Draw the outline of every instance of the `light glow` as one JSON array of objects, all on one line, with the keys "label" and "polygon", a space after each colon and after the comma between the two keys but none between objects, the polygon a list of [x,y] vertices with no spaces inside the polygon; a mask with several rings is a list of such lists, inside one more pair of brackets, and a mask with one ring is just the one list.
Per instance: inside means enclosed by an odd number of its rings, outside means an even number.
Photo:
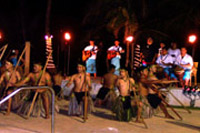
[{"label": "light glow", "polygon": [[126,41],[131,42],[133,41],[134,37],[132,36],[128,36],[126,39]]},{"label": "light glow", "polygon": [[69,41],[71,38],[71,37],[70,33],[66,32],[64,35],[65,40]]},{"label": "light glow", "polygon": [[188,41],[191,43],[194,43],[195,42],[197,38],[196,35],[191,35],[188,37]]}]

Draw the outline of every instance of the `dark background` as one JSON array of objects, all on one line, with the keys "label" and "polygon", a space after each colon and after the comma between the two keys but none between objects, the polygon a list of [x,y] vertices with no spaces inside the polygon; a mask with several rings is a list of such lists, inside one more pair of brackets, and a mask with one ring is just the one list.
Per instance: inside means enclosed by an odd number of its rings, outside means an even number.
[{"label": "dark background", "polygon": [[[139,25],[138,32],[139,37],[134,42],[144,45],[148,36],[153,36],[156,48],[162,40],[169,46],[171,41],[173,40],[177,41],[179,47],[186,46],[190,55],[192,54],[192,47],[187,41],[187,36],[191,33],[195,33],[199,36],[200,20],[198,19],[199,13],[198,8],[200,4],[199,0],[188,0],[184,1],[176,0],[177,1],[169,0],[160,1],[156,0],[146,0],[147,5],[145,8],[142,4],[142,1],[138,0],[126,0],[132,5],[131,10],[134,10],[138,20]],[[99,1],[89,0],[90,1],[79,0],[75,1],[67,0],[52,0],[50,17],[49,22],[49,33],[53,35],[53,38],[54,60],[58,69],[63,71],[64,62],[64,51],[68,52],[64,44],[63,34],[67,31],[71,33],[72,38],[69,43],[71,49],[70,64],[70,75],[76,71],[76,64],[81,58],[81,51],[88,43],[89,39],[93,36],[89,31],[98,27],[97,22],[107,23],[103,21],[102,16],[95,16],[93,21],[86,23],[83,22],[84,18],[95,9]],[[10,49],[18,48],[21,52],[23,50],[25,41],[31,41],[31,61],[36,60],[40,60],[45,61],[45,43],[44,39],[46,18],[47,0],[0,0],[0,30],[4,36],[1,40],[0,47],[8,43]],[[104,53],[107,48],[113,44],[114,36],[104,28],[97,34],[95,34],[96,44],[100,47],[102,47],[101,53]],[[106,72],[105,63],[103,59],[105,57],[105,53],[98,57],[98,68],[98,75],[101,75]],[[199,61],[199,52],[200,48],[197,40],[196,44],[194,61]],[[111,8],[117,5],[113,1],[113,4],[101,7]],[[147,14],[145,18],[141,14],[143,10],[147,10]],[[122,48],[126,48],[125,44],[121,43]],[[159,31],[165,34],[161,34],[154,31]],[[121,55],[123,56],[122,60],[124,61],[125,55]],[[101,41],[103,45],[99,45]],[[122,42],[122,37],[119,37]],[[5,53],[8,54],[9,50]]]}]

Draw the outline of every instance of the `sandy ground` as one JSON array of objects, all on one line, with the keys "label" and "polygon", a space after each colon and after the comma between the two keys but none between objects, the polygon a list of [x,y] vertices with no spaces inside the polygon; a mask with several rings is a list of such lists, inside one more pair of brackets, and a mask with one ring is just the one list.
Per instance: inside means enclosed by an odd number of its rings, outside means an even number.
[{"label": "sandy ground", "polygon": [[[171,120],[163,118],[164,115],[161,112],[151,118],[145,120],[146,124],[148,125],[148,129],[145,128],[143,124],[139,123],[132,122],[126,123],[128,122],[120,122],[115,120],[113,114],[108,110],[100,108],[96,108],[96,113],[90,114],[88,119],[85,124],[80,117],[74,117],[76,116],[71,117],[67,116],[67,109],[68,101],[63,100],[58,103],[60,109],[60,113],[55,113],[55,132],[58,133],[80,133],[78,132],[85,133],[200,133],[200,110],[192,110],[192,114],[188,114],[186,110],[180,109],[175,110],[184,118],[181,122],[176,115],[168,109],[172,115],[177,119]],[[47,120],[41,117],[35,118],[30,118],[27,120],[18,115],[14,113],[11,113],[10,116],[4,116],[2,111],[0,114],[0,133],[47,133],[51,132],[51,119]]]}]

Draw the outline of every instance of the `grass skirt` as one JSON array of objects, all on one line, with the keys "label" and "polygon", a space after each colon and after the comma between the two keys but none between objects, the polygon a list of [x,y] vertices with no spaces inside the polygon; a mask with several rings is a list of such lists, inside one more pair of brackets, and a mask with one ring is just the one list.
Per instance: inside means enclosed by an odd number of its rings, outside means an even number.
[{"label": "grass skirt", "polygon": [[129,121],[133,118],[131,117],[136,117],[137,108],[134,107],[134,109],[131,105],[131,100],[130,96],[127,97],[119,96],[116,100],[112,108],[113,113],[117,114],[116,115],[116,119],[120,121]]},{"label": "grass skirt", "polygon": [[117,96],[114,90],[115,89],[111,90],[110,90],[106,96],[104,100],[105,100],[106,104],[106,107],[110,109],[112,109],[112,107],[115,102],[117,98]]},{"label": "grass skirt", "polygon": [[[70,98],[69,106],[68,115],[83,115],[84,111],[84,107],[83,100],[79,103],[81,104],[78,104],[77,100],[74,94],[73,92]],[[93,102],[91,96],[88,96],[88,110],[87,108],[88,112],[88,113],[95,112],[95,110]]]},{"label": "grass skirt", "polygon": [[[41,93],[38,93],[33,109],[30,115],[30,116],[35,117],[41,116],[43,117],[47,116],[44,114],[46,114],[43,104],[41,96]],[[31,106],[32,101],[35,94],[35,92],[31,91],[28,95],[23,101],[23,103],[22,103],[17,111],[18,114],[25,116],[27,115]],[[49,100],[49,106],[50,104],[49,108],[50,108],[49,110],[51,110],[51,99],[50,95],[51,97],[51,95],[49,91],[47,91],[42,93],[46,93],[46,97],[47,95]]]}]

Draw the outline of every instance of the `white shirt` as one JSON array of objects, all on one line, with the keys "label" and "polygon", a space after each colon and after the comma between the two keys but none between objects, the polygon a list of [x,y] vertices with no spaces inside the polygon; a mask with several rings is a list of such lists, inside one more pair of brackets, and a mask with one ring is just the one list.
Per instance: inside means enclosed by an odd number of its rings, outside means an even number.
[{"label": "white shirt", "polygon": [[176,49],[174,50],[170,48],[168,50],[168,54],[172,56],[173,57],[173,61],[177,60],[176,59],[180,54],[180,49]]},{"label": "white shirt", "polygon": [[[183,57],[183,59],[181,55],[178,56],[175,62],[175,64],[180,66],[181,67],[185,70],[186,69],[192,69],[193,64],[193,60],[191,56],[187,54]],[[183,67],[179,65],[181,64],[185,64],[183,65],[188,64],[192,65],[188,68],[189,67]]]},{"label": "white shirt", "polygon": [[170,63],[174,64],[173,63],[173,57],[171,55],[167,54],[165,55],[161,55],[157,58],[156,63],[163,68],[167,68],[167,67],[171,68],[173,66],[167,66],[161,63],[163,62],[167,64]]},{"label": "white shirt", "polygon": [[[118,46],[114,46],[116,45],[112,46],[107,50],[110,51],[115,51],[120,53],[122,50],[122,47]],[[121,55],[119,54],[120,55],[116,55],[116,57],[121,58]]]},{"label": "white shirt", "polygon": [[92,46],[90,45],[86,47],[85,47],[84,51],[90,51],[95,53],[91,55],[92,56],[87,59],[96,59],[96,56],[98,51],[98,47],[96,45]]}]

